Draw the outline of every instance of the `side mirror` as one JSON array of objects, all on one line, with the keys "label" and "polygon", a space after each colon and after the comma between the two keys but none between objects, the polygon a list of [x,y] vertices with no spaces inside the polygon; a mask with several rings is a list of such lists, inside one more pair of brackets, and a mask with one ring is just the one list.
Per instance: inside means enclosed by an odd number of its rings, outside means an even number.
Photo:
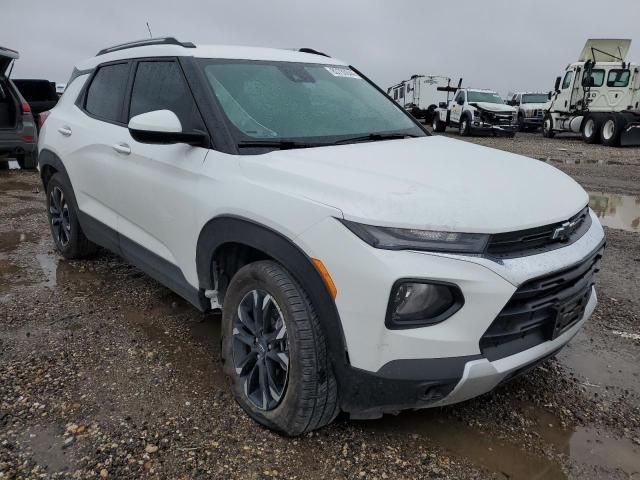
[{"label": "side mirror", "polygon": [[549,101],[550,100],[551,100],[553,92],[551,91],[549,91],[547,96]]},{"label": "side mirror", "polygon": [[447,102],[439,102],[439,108],[446,109],[447,107]]},{"label": "side mirror", "polygon": [[464,105],[464,99],[461,98],[457,100],[457,104],[460,105]]},{"label": "side mirror", "polygon": [[189,145],[206,147],[209,143],[209,137],[206,133],[197,131],[191,132],[183,132],[181,122],[175,113],[169,110],[159,110],[145,113],[132,117],[128,124],[129,131],[133,139],[141,143],[156,144],[169,144],[184,143]]},{"label": "side mirror", "polygon": [[557,77],[555,83],[554,87],[554,91],[558,92],[560,91],[561,77]]}]

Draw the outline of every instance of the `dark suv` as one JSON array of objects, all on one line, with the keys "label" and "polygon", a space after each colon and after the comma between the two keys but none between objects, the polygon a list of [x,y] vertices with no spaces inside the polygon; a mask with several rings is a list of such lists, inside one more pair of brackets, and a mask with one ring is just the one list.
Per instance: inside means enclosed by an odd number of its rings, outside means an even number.
[{"label": "dark suv", "polygon": [[19,58],[18,52],[0,46],[0,168],[5,168],[9,158],[16,158],[21,168],[32,169],[37,167],[37,128],[30,107],[13,83],[8,77],[7,72],[12,62]]}]

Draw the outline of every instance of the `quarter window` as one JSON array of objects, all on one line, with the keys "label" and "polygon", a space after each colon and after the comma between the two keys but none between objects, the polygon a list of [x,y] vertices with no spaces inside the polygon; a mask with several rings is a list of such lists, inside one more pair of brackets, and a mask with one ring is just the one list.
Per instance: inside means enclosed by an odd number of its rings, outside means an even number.
[{"label": "quarter window", "polygon": [[627,69],[611,69],[608,74],[607,79],[607,87],[627,87],[629,83],[630,75],[630,71]]},{"label": "quarter window", "polygon": [[100,67],[88,88],[85,103],[85,110],[89,113],[101,119],[113,122],[121,121],[121,115],[125,91],[128,78],[129,67],[129,63],[119,63]]},{"label": "quarter window", "polygon": [[181,122],[184,131],[190,131],[194,129],[203,129],[203,124],[192,95],[189,90],[178,63],[173,61],[146,61],[138,63],[132,91],[129,113],[129,118],[140,114],[158,110],[169,110],[175,113]]},{"label": "quarter window", "polygon": [[562,89],[564,89],[568,88],[571,84],[573,77],[573,71],[569,71],[567,72],[566,72],[562,85]]},{"label": "quarter window", "polygon": [[[604,84],[605,71],[602,69],[593,69],[591,72],[590,77],[592,80],[592,87],[600,87]],[[583,77],[583,86],[587,86],[587,80],[589,77],[588,75]]]}]

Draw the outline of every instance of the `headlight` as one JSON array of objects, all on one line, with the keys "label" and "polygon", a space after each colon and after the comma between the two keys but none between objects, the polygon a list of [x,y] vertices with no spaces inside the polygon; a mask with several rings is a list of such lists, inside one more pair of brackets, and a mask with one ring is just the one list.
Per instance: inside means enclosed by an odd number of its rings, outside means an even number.
[{"label": "headlight", "polygon": [[471,253],[478,254],[484,252],[489,239],[489,234],[449,232],[374,226],[362,224],[345,220],[340,220],[344,225],[365,242],[376,248],[391,250],[418,250],[455,253]]},{"label": "headlight", "polygon": [[460,290],[456,285],[425,280],[402,279],[396,282],[392,289],[385,321],[386,327],[390,329],[400,329],[415,328],[437,324],[448,318],[461,308],[464,303],[464,299]]}]

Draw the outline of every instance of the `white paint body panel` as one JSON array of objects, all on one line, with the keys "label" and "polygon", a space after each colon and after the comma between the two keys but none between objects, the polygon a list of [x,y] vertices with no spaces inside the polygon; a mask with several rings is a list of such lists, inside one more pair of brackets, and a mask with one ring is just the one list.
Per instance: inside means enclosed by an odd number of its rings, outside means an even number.
[{"label": "white paint body panel", "polygon": [[[591,230],[574,245],[539,255],[497,262],[478,257],[375,249],[364,243],[338,221],[337,217],[374,225],[466,232],[492,233],[519,230],[566,220],[586,206],[589,197],[577,183],[557,169],[537,160],[442,137],[433,137],[281,151],[252,156],[233,155],[186,145],[149,145],[136,142],[125,127],[93,120],[74,105],[88,74],[74,79],[49,117],[40,136],[39,150],[49,149],[63,160],[82,211],[178,267],[191,285],[197,289],[196,247],[199,234],[206,222],[220,215],[238,215],[282,233],[310,257],[320,258],[337,286],[336,304],[341,320],[352,366],[374,372],[391,360],[464,356],[478,354],[480,337],[522,281],[577,263],[602,242],[603,230],[594,215]],[[444,323],[408,330],[386,330],[384,320],[391,287],[396,280],[407,276],[458,283],[463,293],[466,305]],[[200,47],[191,52],[184,48],[164,46],[133,49],[96,58],[78,67],[90,68],[100,62],[124,57],[189,54],[225,58],[247,58],[318,62],[318,56],[262,49]],[[469,366],[465,382],[484,376],[475,366]],[[130,147],[130,154],[118,154],[111,146],[122,143]],[[487,374],[485,385],[495,385],[497,377]],[[69,127],[74,133],[65,137],[57,129]],[[336,60],[321,58],[321,63],[343,64]],[[508,367],[492,366],[499,372],[506,372]],[[521,362],[512,359],[510,369]],[[532,353],[521,356],[528,361]]]}]

